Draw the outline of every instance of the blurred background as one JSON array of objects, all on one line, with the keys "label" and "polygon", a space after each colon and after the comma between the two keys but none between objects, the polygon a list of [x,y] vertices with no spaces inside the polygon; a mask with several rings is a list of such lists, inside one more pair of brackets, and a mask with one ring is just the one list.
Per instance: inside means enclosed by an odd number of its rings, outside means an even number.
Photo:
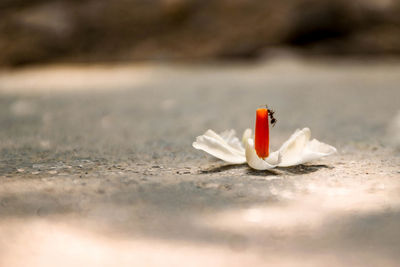
[{"label": "blurred background", "polygon": [[[141,266],[267,266],[372,266],[399,266],[400,230],[400,0],[9,0],[0,0],[0,267]],[[313,137],[337,147],[338,154],[308,164],[268,171],[254,171],[246,165],[229,165],[192,148],[192,142],[209,128],[218,132],[234,128],[240,137],[244,129],[254,127],[255,109],[265,103],[274,108],[278,123],[271,130],[271,150],[276,150],[297,128],[310,127]]]},{"label": "blurred background", "polygon": [[39,0],[2,0],[0,4],[0,66],[15,66],[34,63],[55,62],[91,62],[145,60],[186,60],[235,59],[256,59],[278,48],[291,48],[306,53],[344,55],[398,55],[400,51],[400,1],[392,0],[283,0],[279,1],[237,0],[218,0],[212,1],[192,0]]}]

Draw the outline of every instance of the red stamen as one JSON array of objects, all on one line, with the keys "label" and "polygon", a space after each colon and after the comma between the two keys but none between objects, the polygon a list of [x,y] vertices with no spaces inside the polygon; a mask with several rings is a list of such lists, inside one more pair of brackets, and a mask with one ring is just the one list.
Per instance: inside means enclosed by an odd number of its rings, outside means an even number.
[{"label": "red stamen", "polygon": [[269,156],[269,128],[268,113],[268,109],[264,108],[259,108],[261,109],[257,109],[256,114],[255,136],[255,149],[258,156],[263,159]]}]

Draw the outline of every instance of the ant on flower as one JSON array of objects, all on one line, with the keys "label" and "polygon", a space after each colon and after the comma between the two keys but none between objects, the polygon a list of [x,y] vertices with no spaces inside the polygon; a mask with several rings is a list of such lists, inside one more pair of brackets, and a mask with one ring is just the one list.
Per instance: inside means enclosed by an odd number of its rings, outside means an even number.
[{"label": "ant on flower", "polygon": [[274,116],[275,112],[274,110],[269,108],[268,105],[265,105],[266,109],[268,110],[268,114],[270,118],[272,127],[274,127],[277,121],[277,120]]},{"label": "ant on flower", "polygon": [[269,118],[270,116],[272,126],[274,127],[277,121],[277,119],[273,116],[275,112],[273,111],[275,110],[269,109]]}]

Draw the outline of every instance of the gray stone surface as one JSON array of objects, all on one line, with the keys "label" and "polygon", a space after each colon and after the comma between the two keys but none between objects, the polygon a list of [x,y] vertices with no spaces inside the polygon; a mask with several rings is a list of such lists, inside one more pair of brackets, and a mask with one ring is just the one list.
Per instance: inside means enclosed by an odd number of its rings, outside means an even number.
[{"label": "gray stone surface", "polygon": [[[398,62],[311,60],[284,57],[257,64],[70,66],[55,66],[16,70],[2,70],[0,78],[0,266],[55,266],[133,266],[241,266],[248,264],[263,266],[267,263],[280,266],[396,266],[400,260],[400,156],[397,141],[396,115],[400,107],[400,66]],[[240,135],[245,128],[253,126],[256,107],[267,103],[275,109],[278,122],[272,130],[272,147],[277,148],[297,127],[310,127],[313,137],[338,147],[338,155],[305,165],[260,172],[249,169],[246,165],[229,166],[190,147],[194,138],[210,128],[219,131],[234,128]]]}]

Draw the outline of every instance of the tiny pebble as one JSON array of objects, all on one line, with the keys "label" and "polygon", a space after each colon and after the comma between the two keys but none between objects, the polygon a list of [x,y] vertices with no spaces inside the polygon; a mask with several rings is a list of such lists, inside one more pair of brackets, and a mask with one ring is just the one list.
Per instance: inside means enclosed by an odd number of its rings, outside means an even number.
[{"label": "tiny pebble", "polygon": [[106,193],[105,192],[105,190],[103,189],[99,189],[98,188],[97,193],[102,194]]}]

